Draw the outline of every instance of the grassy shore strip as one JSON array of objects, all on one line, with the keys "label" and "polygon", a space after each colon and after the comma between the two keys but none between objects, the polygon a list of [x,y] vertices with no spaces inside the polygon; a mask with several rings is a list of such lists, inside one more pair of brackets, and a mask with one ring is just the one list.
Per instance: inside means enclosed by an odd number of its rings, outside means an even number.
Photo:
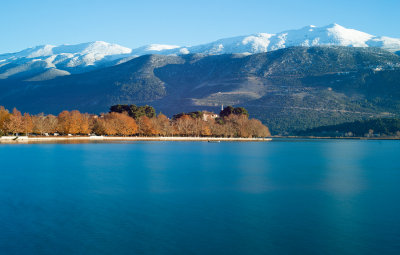
[{"label": "grassy shore strip", "polygon": [[0,138],[0,142],[10,143],[17,142],[46,142],[69,141],[201,141],[205,142],[212,141],[210,142],[223,141],[235,141],[250,142],[259,141],[257,142],[271,141],[271,138],[229,138],[207,137],[125,137],[103,136],[73,136],[71,137],[18,137],[17,139],[10,137]]}]

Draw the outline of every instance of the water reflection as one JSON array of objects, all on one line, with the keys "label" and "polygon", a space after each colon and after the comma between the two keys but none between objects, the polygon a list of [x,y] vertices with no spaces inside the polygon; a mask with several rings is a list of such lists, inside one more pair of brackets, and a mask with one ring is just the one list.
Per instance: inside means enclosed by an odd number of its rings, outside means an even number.
[{"label": "water reflection", "polygon": [[365,146],[359,142],[349,141],[351,142],[326,143],[323,152],[325,153],[326,163],[325,173],[326,173],[325,187],[337,196],[346,197],[360,193],[365,186],[365,182],[363,178],[363,170],[361,165],[365,158]]}]

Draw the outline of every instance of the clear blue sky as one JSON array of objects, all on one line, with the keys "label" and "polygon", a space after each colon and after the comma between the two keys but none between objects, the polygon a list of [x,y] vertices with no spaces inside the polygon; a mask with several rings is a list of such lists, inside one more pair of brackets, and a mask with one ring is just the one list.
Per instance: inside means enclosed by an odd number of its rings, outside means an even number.
[{"label": "clear blue sky", "polygon": [[400,38],[400,20],[399,16],[400,0],[333,0],[329,1],[321,0],[276,0],[272,1],[266,0],[202,0],[192,1],[166,0],[162,1],[108,0],[6,0],[0,2],[0,53],[11,52],[42,44],[72,44],[100,40],[117,43],[132,48],[151,43],[158,43],[184,45],[192,45],[207,42],[226,37],[262,32],[274,33],[289,29],[299,28],[311,24],[319,26],[335,23],[373,34]]}]

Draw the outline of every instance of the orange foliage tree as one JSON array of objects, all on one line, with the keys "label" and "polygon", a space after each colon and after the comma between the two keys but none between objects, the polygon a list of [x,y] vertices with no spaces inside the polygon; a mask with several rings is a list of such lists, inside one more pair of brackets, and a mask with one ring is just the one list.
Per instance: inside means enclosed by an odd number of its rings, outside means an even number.
[{"label": "orange foliage tree", "polygon": [[2,135],[8,133],[8,130],[6,128],[6,124],[9,120],[10,118],[10,114],[8,110],[7,110],[2,106],[0,106],[0,135]]},{"label": "orange foliage tree", "polygon": [[33,123],[32,118],[28,113],[24,113],[23,117],[22,115],[22,120],[23,132],[27,135],[33,132],[33,127],[34,127]]},{"label": "orange foliage tree", "polygon": [[56,116],[49,114],[51,115],[45,115],[41,112],[40,114],[32,116],[33,127],[33,131],[34,133],[43,135],[45,133],[53,133],[57,132],[58,126],[58,119]]},{"label": "orange foliage tree", "polygon": [[51,115],[51,114],[46,116],[44,129],[46,133],[53,133],[57,132],[58,124],[58,120],[57,116]]},{"label": "orange foliage tree", "polygon": [[185,136],[189,136],[193,135],[194,125],[194,123],[193,118],[188,115],[182,115],[182,116],[175,120],[174,123],[174,129],[176,134],[179,135]]},{"label": "orange foliage tree", "polygon": [[232,137],[265,137],[271,135],[268,128],[262,124],[259,120],[253,119],[248,119],[248,116],[244,114],[238,115],[232,114],[223,118],[224,123],[223,128],[224,132],[223,136]]},{"label": "orange foliage tree", "polygon": [[5,129],[10,133],[15,134],[24,132],[23,119],[21,113],[15,108],[14,108],[12,113],[9,117],[9,118],[5,123]]},{"label": "orange foliage tree", "polygon": [[33,131],[34,133],[43,135],[45,133],[45,129],[46,115],[45,117],[44,113],[41,113],[37,115],[32,117],[33,127]]},{"label": "orange foliage tree", "polygon": [[152,118],[154,119],[154,123],[153,124],[159,135],[164,136],[168,136],[173,134],[173,131],[170,120],[163,114],[159,114],[156,118]]},{"label": "orange foliage tree", "polygon": [[94,133],[101,135],[124,135],[122,136],[132,135],[136,134],[138,130],[138,127],[134,119],[130,117],[124,113],[120,113],[112,112],[102,116],[102,117],[95,120],[94,127]]},{"label": "orange foliage tree", "polygon": [[256,119],[250,119],[248,125],[248,129],[252,137],[264,137],[271,136],[271,134],[268,127],[267,127],[261,123],[262,122]]},{"label": "orange foliage tree", "polygon": [[154,123],[151,119],[146,116],[142,116],[138,118],[139,134],[146,136],[158,135],[158,130],[155,129]]},{"label": "orange foliage tree", "polygon": [[78,110],[74,110],[70,112],[69,111],[65,111],[61,112],[58,116],[58,131],[63,134],[87,134],[91,132],[89,122],[89,115],[87,114],[81,114]]}]

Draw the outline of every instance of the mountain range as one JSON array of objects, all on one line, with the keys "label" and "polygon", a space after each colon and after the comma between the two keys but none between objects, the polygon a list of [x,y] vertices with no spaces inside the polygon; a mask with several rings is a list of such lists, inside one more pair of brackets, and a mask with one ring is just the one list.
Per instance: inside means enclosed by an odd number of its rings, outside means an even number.
[{"label": "mountain range", "polygon": [[308,26],[295,30],[290,30],[274,34],[261,33],[222,39],[209,43],[189,47],[185,46],[154,44],[132,49],[115,44],[99,41],[74,45],[63,45],[59,46],[47,45],[39,46],[23,50],[19,52],[0,55],[0,79],[15,79],[31,81],[36,81],[52,79],[56,77],[85,72],[122,63],[139,56],[150,54],[173,55],[198,54],[212,55],[227,54],[249,54],[262,53],[294,46],[337,46],[360,47],[378,47],[393,52],[400,52],[400,39],[385,37],[377,37],[361,31],[346,28],[337,24],[332,24],[324,27]]},{"label": "mountain range", "polygon": [[[160,45],[152,45],[133,50],[118,45],[99,42],[70,46],[46,46],[11,54],[0,55],[0,74],[4,74],[0,82],[0,105],[34,113],[44,112],[56,114],[63,110],[77,109],[81,111],[93,113],[106,112],[112,104],[148,104],[168,115],[184,111],[207,110],[218,112],[222,105],[245,106],[253,117],[259,118],[276,134],[287,134],[297,130],[369,118],[400,117],[400,56],[396,54],[398,40],[384,37],[374,37],[358,31],[346,29],[335,24],[322,28],[310,27],[270,36],[268,45],[263,41],[251,40],[251,47],[244,42],[247,37],[226,39],[210,44],[186,48],[190,52],[176,53],[183,47]],[[286,34],[285,43],[276,49],[271,46],[279,44],[273,38],[281,37]],[[208,52],[217,44],[223,44],[223,50],[218,52]],[[319,44],[296,45],[307,40],[317,42],[317,36]],[[265,48],[253,48],[262,41]],[[60,72],[69,72],[62,75],[56,75]],[[155,51],[160,54],[147,54]]]}]

